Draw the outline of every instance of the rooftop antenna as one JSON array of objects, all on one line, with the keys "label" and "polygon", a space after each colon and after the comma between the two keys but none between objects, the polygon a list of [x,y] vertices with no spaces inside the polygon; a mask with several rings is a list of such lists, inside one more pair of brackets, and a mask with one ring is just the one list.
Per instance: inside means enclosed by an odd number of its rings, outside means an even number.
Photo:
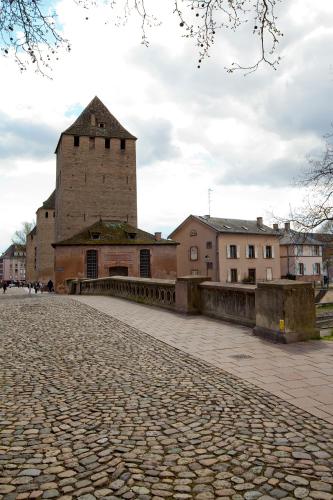
[{"label": "rooftop antenna", "polygon": [[211,194],[213,191],[210,187],[208,190],[208,212],[210,218],[211,215]]}]

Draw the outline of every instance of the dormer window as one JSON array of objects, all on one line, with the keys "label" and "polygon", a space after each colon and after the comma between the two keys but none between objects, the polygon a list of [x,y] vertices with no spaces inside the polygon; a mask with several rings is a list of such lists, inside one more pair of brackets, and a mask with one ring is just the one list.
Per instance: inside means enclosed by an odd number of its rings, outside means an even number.
[{"label": "dormer window", "polygon": [[136,233],[128,233],[128,238],[131,239],[135,239],[136,237]]},{"label": "dormer window", "polygon": [[105,128],[105,123],[103,122],[101,122],[98,124],[99,128]]},{"label": "dormer window", "polygon": [[97,232],[92,232],[91,235],[91,239],[95,240],[99,240],[100,238],[101,233]]}]

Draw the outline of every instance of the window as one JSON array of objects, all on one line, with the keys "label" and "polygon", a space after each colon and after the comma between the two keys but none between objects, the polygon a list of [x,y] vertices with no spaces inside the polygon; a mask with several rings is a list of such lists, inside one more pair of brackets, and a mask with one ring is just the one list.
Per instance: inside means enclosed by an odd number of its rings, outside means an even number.
[{"label": "window", "polygon": [[321,268],[320,263],[315,263],[314,266],[314,270],[316,275],[320,275],[321,273]]},{"label": "window", "polygon": [[213,263],[211,262],[207,262],[207,270],[212,269],[213,269]]},{"label": "window", "polygon": [[193,228],[190,232],[190,236],[192,237],[193,236],[197,236],[197,231],[194,229]]},{"label": "window", "polygon": [[105,141],[105,147],[106,149],[110,149],[110,138],[106,138]]},{"label": "window", "polygon": [[92,232],[91,235],[91,239],[95,240],[99,240],[100,238],[100,234],[102,233],[96,232]]},{"label": "window", "polygon": [[87,260],[86,258],[87,266],[87,270],[86,275],[87,273],[87,278],[94,279],[98,278],[98,254],[96,250],[88,250],[86,256],[87,254]]},{"label": "window", "polygon": [[126,148],[126,141],[125,139],[121,139],[120,142],[120,148],[121,150],[125,150]]},{"label": "window", "polygon": [[319,246],[313,246],[313,251],[312,255],[314,256],[318,256],[320,255],[319,250]]},{"label": "window", "polygon": [[53,213],[53,217],[55,217],[55,210]]},{"label": "window", "polygon": [[78,136],[74,136],[74,147],[79,147],[80,143],[80,137]]},{"label": "window", "polygon": [[197,269],[192,269],[191,271],[191,275],[199,275],[199,270]]},{"label": "window", "polygon": [[45,218],[48,218],[48,211],[46,211],[45,214]]},{"label": "window", "polygon": [[98,126],[100,127],[98,128],[105,128],[105,123],[101,122],[100,122]]},{"label": "window", "polygon": [[299,275],[304,275],[304,263],[299,263],[298,268],[299,266]]},{"label": "window", "polygon": [[206,244],[206,249],[212,249],[212,242],[211,241],[207,241]]},{"label": "window", "polygon": [[230,272],[230,280],[232,283],[236,283],[238,280],[238,276],[237,269],[231,269]]},{"label": "window", "polygon": [[253,245],[248,245],[248,258],[252,259],[255,258],[255,246]]},{"label": "window", "polygon": [[268,281],[272,281],[273,277],[272,268],[266,268],[266,280]]},{"label": "window", "polygon": [[230,245],[229,247],[229,251],[230,253],[229,258],[236,259],[237,257],[237,246],[235,245]]},{"label": "window", "polygon": [[254,268],[250,268],[252,269],[248,269],[248,278],[249,282],[254,283],[256,282],[256,269]]},{"label": "window", "polygon": [[194,246],[190,247],[190,260],[193,261],[199,260],[198,259],[198,248],[197,246]]},{"label": "window", "polygon": [[89,149],[94,149],[95,147],[95,137],[89,137]]},{"label": "window", "polygon": [[296,245],[296,255],[298,256],[302,256],[303,254],[303,246],[301,245]]},{"label": "window", "polygon": [[109,268],[109,276],[128,276],[128,267],[122,266],[114,266]]},{"label": "window", "polygon": [[266,245],[265,248],[265,258],[272,258],[272,246],[270,245]]},{"label": "window", "polygon": [[148,249],[144,249],[140,250],[140,277],[150,278],[151,274],[150,267],[150,250]]}]

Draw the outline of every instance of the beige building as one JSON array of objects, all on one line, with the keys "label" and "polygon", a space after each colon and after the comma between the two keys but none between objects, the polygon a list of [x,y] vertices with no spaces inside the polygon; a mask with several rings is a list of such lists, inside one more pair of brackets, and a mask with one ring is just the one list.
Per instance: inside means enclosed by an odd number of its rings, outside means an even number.
[{"label": "beige building", "polygon": [[25,281],[26,273],[26,248],[24,245],[12,244],[1,256],[1,280],[9,282],[20,282]]},{"label": "beige building", "polygon": [[168,236],[180,244],[177,249],[177,276],[192,275],[207,275],[214,281],[233,283],[255,283],[259,281],[268,281],[280,278],[280,260],[279,239],[277,231],[263,224],[262,218],[258,217],[256,221],[250,220],[228,219],[205,216],[197,216],[191,215]]},{"label": "beige building", "polygon": [[288,277],[303,281],[321,282],[323,278],[323,262],[322,258],[323,252],[323,243],[317,240],[309,234],[297,232],[291,229],[289,223],[286,223],[284,229],[280,231],[280,246],[281,268],[281,273],[282,277]]}]

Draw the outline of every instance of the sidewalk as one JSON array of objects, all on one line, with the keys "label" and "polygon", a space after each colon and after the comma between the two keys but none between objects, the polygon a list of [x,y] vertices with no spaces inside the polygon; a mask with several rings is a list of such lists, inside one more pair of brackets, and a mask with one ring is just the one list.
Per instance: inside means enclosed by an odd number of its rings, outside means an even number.
[{"label": "sidewalk", "polygon": [[77,300],[142,331],[163,342],[208,362],[253,384],[308,412],[333,424],[333,342],[321,340],[285,345],[272,343],[253,336],[250,328],[215,320],[202,316],[184,316],[165,310],[143,305],[117,298],[98,296],[70,296],[69,298]]}]

